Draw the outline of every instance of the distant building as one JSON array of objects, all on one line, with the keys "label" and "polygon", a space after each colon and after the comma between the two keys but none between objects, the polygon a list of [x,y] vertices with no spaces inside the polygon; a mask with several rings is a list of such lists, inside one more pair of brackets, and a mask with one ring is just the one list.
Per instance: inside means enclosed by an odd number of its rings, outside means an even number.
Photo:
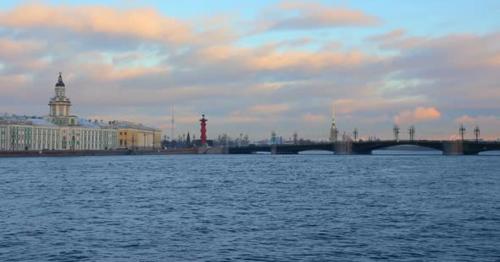
[{"label": "distant building", "polygon": [[141,124],[124,121],[110,121],[111,127],[117,130],[118,134],[118,147],[124,149],[161,149],[161,137],[162,135],[161,130],[145,126]]},{"label": "distant building", "polygon": [[11,116],[9,117],[0,117],[0,151],[53,150],[104,150],[116,148],[116,130],[110,129],[105,127],[85,125],[65,126],[58,126],[42,118],[25,117],[17,116]]},{"label": "distant building", "polygon": [[130,122],[118,121],[105,122],[101,121],[83,119],[70,114],[71,102],[65,95],[66,87],[60,73],[55,88],[55,95],[49,102],[50,111],[47,117],[35,117],[11,115],[0,115],[0,151],[57,150],[109,150],[121,148],[138,149],[153,149],[160,148],[161,131],[157,129]]}]

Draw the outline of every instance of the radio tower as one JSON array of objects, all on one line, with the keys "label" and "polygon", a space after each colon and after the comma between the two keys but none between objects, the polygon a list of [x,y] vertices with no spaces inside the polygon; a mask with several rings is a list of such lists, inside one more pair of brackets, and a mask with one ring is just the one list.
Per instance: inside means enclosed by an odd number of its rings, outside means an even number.
[{"label": "radio tower", "polygon": [[173,141],[175,137],[175,125],[174,110],[174,106],[171,106],[171,141]]}]

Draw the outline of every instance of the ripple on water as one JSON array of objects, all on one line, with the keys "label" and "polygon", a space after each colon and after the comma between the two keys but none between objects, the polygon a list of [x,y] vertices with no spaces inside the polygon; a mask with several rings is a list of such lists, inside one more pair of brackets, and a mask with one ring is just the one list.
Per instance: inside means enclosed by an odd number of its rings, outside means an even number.
[{"label": "ripple on water", "polygon": [[493,156],[465,157],[419,156],[345,156],[323,155],[282,156],[266,155],[237,156],[133,156],[105,157],[0,159],[0,261],[222,261],[241,260],[264,261],[395,260],[427,260],[444,261],[467,260],[494,261],[500,257],[500,160]]}]

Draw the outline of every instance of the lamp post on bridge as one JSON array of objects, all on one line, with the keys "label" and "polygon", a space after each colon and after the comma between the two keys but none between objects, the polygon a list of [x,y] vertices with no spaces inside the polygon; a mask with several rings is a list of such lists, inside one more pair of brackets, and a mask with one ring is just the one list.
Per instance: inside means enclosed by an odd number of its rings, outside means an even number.
[{"label": "lamp post on bridge", "polygon": [[355,128],[353,132],[353,137],[355,142],[357,142],[359,133],[357,128]]},{"label": "lamp post on bridge", "polygon": [[415,137],[416,130],[414,126],[411,126],[408,131],[409,131],[409,134],[410,142],[413,142]]},{"label": "lamp post on bridge", "polygon": [[461,141],[465,141],[464,140],[466,129],[463,124],[460,124],[459,130],[459,134],[461,139]]},{"label": "lamp post on bridge", "polygon": [[398,125],[394,125],[393,132],[395,140],[395,141],[399,143],[399,139],[400,129]]},{"label": "lamp post on bridge", "polygon": [[474,130],[474,133],[477,144],[478,143],[480,138],[480,130],[479,126],[476,126]]}]

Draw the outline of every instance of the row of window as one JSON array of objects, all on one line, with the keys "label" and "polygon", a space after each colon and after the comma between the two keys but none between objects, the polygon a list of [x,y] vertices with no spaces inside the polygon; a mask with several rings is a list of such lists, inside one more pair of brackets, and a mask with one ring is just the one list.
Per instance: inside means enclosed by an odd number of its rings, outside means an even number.
[{"label": "row of window", "polygon": [[[111,148],[115,148],[117,143],[116,131],[96,130],[77,130],[73,129],[69,132],[66,130],[25,127],[12,126],[8,129],[4,127],[0,129],[3,133],[0,133],[0,150],[25,150],[64,149],[87,150],[101,150]],[[67,135],[61,135],[71,133],[71,139],[66,138]]]}]

